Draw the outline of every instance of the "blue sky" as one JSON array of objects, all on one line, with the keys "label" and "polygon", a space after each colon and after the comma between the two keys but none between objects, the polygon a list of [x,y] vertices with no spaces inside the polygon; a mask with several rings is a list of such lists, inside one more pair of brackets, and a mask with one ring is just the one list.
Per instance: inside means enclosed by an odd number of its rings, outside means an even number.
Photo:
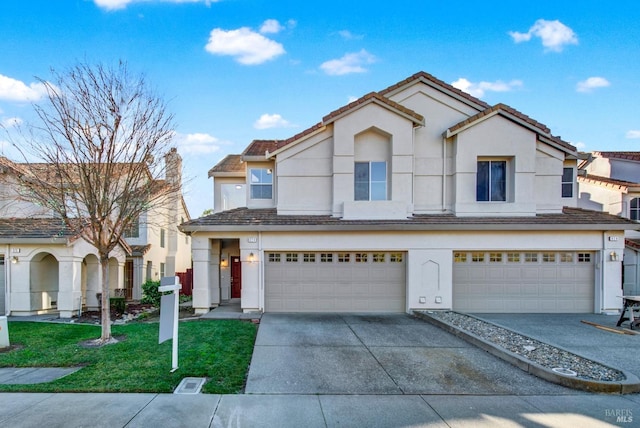
[{"label": "blue sky", "polygon": [[[78,62],[114,64],[125,59],[132,70],[146,75],[149,82],[166,101],[177,122],[175,143],[183,157],[188,182],[185,196],[192,218],[213,205],[212,184],[206,172],[228,153],[239,153],[254,139],[287,138],[318,122],[326,114],[371,91],[378,91],[422,70],[492,104],[503,102],[549,126],[554,134],[584,150],[640,151],[640,2],[633,0],[610,2],[595,1],[471,2],[325,0],[321,1],[185,0],[7,0],[0,3],[0,122],[10,129],[12,123],[32,120],[31,103],[41,100],[42,93],[34,77],[49,79],[51,67],[60,71]],[[3,155],[14,155],[0,134]]]}]

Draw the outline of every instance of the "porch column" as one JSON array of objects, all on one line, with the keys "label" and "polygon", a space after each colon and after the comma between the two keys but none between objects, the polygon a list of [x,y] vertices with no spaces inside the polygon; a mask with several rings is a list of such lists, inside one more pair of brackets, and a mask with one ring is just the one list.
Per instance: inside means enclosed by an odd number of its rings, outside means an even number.
[{"label": "porch column", "polygon": [[213,296],[213,291],[211,285],[211,280],[212,274],[210,270],[212,251],[210,247],[212,242],[208,237],[200,237],[196,235],[192,237],[193,282],[192,305],[196,314],[202,314],[207,313],[210,309],[213,301],[219,302],[219,289],[218,296]]},{"label": "porch column", "polygon": [[623,294],[622,285],[622,262],[624,251],[624,231],[608,231],[603,234],[604,240],[602,259],[602,292],[600,305],[600,313],[613,314],[619,313],[622,307],[622,300],[619,296]]},{"label": "porch column", "polygon": [[61,258],[58,264],[59,268],[58,279],[58,291],[57,304],[60,318],[70,318],[78,313],[81,306],[81,267],[82,259],[70,258]]}]

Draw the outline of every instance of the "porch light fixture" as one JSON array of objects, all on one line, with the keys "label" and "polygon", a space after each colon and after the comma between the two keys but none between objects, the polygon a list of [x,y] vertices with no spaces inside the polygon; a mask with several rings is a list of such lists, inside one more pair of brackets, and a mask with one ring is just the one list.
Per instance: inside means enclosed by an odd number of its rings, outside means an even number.
[{"label": "porch light fixture", "polygon": [[251,263],[253,263],[255,259],[254,253],[252,251],[249,255],[248,260]]},{"label": "porch light fixture", "polygon": [[619,259],[619,258],[618,254],[614,251],[613,250],[610,254],[610,260],[613,261],[618,261]]},{"label": "porch light fixture", "polygon": [[13,264],[17,264],[19,260],[17,256],[12,256],[11,259],[11,263]]},{"label": "porch light fixture", "polygon": [[228,259],[224,258],[222,258],[220,263],[221,267],[228,267]]}]

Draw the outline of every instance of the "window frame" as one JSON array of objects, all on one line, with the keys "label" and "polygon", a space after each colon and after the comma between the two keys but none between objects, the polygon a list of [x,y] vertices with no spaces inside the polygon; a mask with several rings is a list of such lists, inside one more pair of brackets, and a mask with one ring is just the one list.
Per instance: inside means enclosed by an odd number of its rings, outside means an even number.
[{"label": "window frame", "polygon": [[[574,178],[574,168],[570,167],[563,167],[563,171],[561,181],[561,194],[562,198],[573,198],[573,192],[575,179]],[[569,177],[567,177],[566,174],[568,172],[572,175]],[[564,191],[567,190],[567,192]]]},{"label": "window frame", "polygon": [[[271,168],[250,168],[249,171],[250,199],[268,200],[273,200],[273,173]],[[268,181],[264,179],[268,177]],[[256,181],[253,180],[255,176]],[[268,196],[266,195],[268,190]]]},{"label": "window frame", "polygon": [[[354,164],[354,201],[369,201],[388,200],[388,168],[387,161],[356,161]],[[375,166],[380,166],[384,165],[384,179],[377,176],[380,171],[373,171]],[[378,189],[383,186],[384,190],[382,196],[376,194],[374,198],[374,186]],[[361,173],[365,170],[361,168],[366,164],[366,179],[359,179]],[[366,199],[364,194],[360,194],[365,188],[366,185]]]},{"label": "window frame", "polygon": [[[509,160],[504,158],[478,158],[476,165],[476,202],[508,202],[509,170]],[[494,170],[494,166],[502,166],[502,179],[500,179],[500,175]],[[485,168],[480,167],[486,164],[486,178],[485,175]],[[500,184],[502,188],[500,190]]]},{"label": "window frame", "polygon": [[629,219],[632,220],[636,221],[640,221],[640,197],[634,197],[636,198],[632,198],[629,202]]}]

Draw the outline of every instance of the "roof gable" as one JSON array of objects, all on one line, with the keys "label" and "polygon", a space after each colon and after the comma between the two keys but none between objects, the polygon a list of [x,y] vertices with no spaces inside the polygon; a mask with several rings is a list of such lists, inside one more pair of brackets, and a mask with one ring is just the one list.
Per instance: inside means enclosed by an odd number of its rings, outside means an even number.
[{"label": "roof gable", "polygon": [[475,115],[468,118],[449,128],[445,132],[445,137],[449,138],[481,122],[497,115],[499,115],[532,131],[537,133],[543,142],[554,146],[566,152],[569,152],[577,156],[576,148],[572,145],[550,134],[550,130],[547,126],[539,122],[503,103],[499,103],[480,112]]}]

